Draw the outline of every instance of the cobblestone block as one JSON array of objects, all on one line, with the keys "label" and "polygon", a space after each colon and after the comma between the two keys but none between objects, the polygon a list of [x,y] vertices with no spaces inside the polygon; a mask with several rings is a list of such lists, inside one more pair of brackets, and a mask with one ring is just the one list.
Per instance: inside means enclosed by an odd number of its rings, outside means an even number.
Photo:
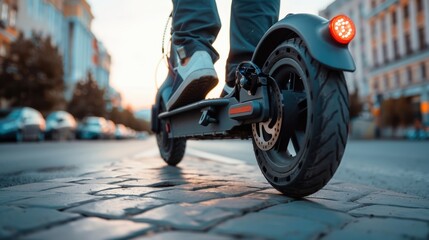
[{"label": "cobblestone block", "polygon": [[265,207],[266,205],[263,200],[253,199],[244,197],[240,197],[238,198],[230,198],[216,199],[202,202],[198,203],[199,205],[206,206],[214,207],[228,210],[241,211],[241,212],[255,210]]},{"label": "cobblestone block", "polygon": [[367,206],[360,208],[355,209],[349,212],[352,215],[360,217],[360,216],[381,217],[389,217],[394,218],[411,219],[418,220],[429,221],[429,209],[408,208],[392,206],[373,205],[371,206]]},{"label": "cobblestone block", "polygon": [[217,235],[205,233],[182,232],[177,231],[172,231],[174,232],[165,232],[150,236],[143,237],[140,239],[151,240],[225,240],[232,239],[229,237],[217,236]]},{"label": "cobblestone block", "polygon": [[76,185],[71,183],[53,182],[38,182],[36,183],[32,183],[20,185],[12,186],[13,187],[2,188],[0,191],[9,191],[28,192],[36,192],[51,189],[59,188]]},{"label": "cobblestone block", "polygon": [[337,191],[330,190],[324,189],[322,189],[317,192],[305,198],[311,199],[315,198],[320,199],[324,199],[340,201],[346,202],[357,199],[367,194],[365,193],[359,192],[355,192],[349,191],[351,192]]},{"label": "cobblestone block", "polygon": [[429,200],[423,199],[412,198],[408,197],[398,196],[379,194],[371,194],[369,195],[364,197],[356,201],[359,203],[366,204],[389,205],[416,208],[429,208]]},{"label": "cobblestone block", "polygon": [[179,190],[175,189],[176,190],[171,190],[156,192],[145,195],[145,196],[150,197],[164,199],[176,202],[183,202],[190,203],[203,201],[212,199],[220,197],[217,194],[211,193],[192,191]]},{"label": "cobblestone block", "polygon": [[429,228],[426,223],[411,220],[389,219],[365,218],[361,218],[355,222],[351,223],[344,228],[340,230],[334,231],[327,235],[326,239],[411,239],[426,239],[429,235]]},{"label": "cobblestone block", "polygon": [[314,221],[328,225],[332,227],[340,227],[354,220],[354,218],[347,214],[331,210],[318,207],[314,207],[306,201],[297,201],[289,203],[277,205],[263,210],[262,209],[261,213],[274,214],[276,215],[291,216],[297,217]]},{"label": "cobblestone block", "polygon": [[51,209],[31,208],[24,209],[16,207],[10,207],[0,206],[0,228],[4,235],[12,236],[20,232],[25,231],[36,229],[48,226],[56,223],[74,219],[78,217],[78,214],[59,212]]},{"label": "cobblestone block", "polygon": [[87,193],[87,194],[96,192],[108,189],[118,188],[120,187],[116,185],[106,184],[76,184],[76,185],[65,187],[57,188],[48,190],[45,192],[58,193],[78,193],[82,194]]},{"label": "cobblestone block", "polygon": [[119,186],[126,187],[148,187],[167,186],[176,186],[184,184],[188,183],[187,182],[187,181],[182,179],[170,180],[161,180],[154,178],[150,178],[152,179],[143,179],[131,180],[119,183],[118,184]]},{"label": "cobblestone block", "polygon": [[245,197],[262,200],[268,205],[273,205],[281,203],[285,203],[290,202],[295,200],[292,198],[290,198],[280,194],[269,194],[257,192],[255,193],[248,194],[243,197]]},{"label": "cobblestone block", "polygon": [[355,193],[366,194],[374,192],[380,191],[380,189],[363,185],[357,184],[347,183],[341,182],[337,182],[339,183],[330,184],[326,185],[323,189],[328,190],[344,192],[351,192]]},{"label": "cobblestone block", "polygon": [[314,198],[306,201],[307,205],[312,207],[316,207],[335,210],[343,212],[347,212],[353,209],[357,208],[361,206],[362,205],[357,203],[351,202],[346,202],[338,201],[323,199],[318,199]]},{"label": "cobblestone block", "polygon": [[231,197],[238,196],[242,195],[247,194],[258,191],[260,189],[242,186],[226,185],[227,186],[223,186],[215,188],[211,188],[199,190],[199,192],[207,192],[214,193],[220,195],[224,197]]},{"label": "cobblestone block", "polygon": [[348,228],[340,230],[336,230],[330,233],[326,236],[320,239],[323,240],[376,240],[387,239],[390,240],[407,240],[410,238],[407,238],[382,232],[376,232],[368,231],[357,229],[351,229]]},{"label": "cobblestone block", "polygon": [[410,194],[400,193],[388,190],[380,190],[376,192],[378,193],[378,194],[390,196],[395,196],[409,198],[414,198],[421,199],[421,197],[414,195]]},{"label": "cobblestone block", "polygon": [[111,178],[122,177],[127,174],[125,174],[121,172],[118,172],[106,170],[104,171],[89,172],[81,175],[79,176],[82,177],[86,178],[88,177],[96,179],[97,178]]},{"label": "cobblestone block", "polygon": [[189,183],[173,187],[175,188],[173,189],[179,189],[193,191],[204,189],[214,188],[222,186],[221,184],[216,184],[208,183],[210,184],[203,183],[197,182],[199,183]]},{"label": "cobblestone block", "polygon": [[117,239],[130,238],[144,233],[150,230],[154,227],[145,223],[139,223],[123,220],[107,220],[96,218],[86,218],[81,220],[76,221],[57,227],[56,227],[30,235],[23,238],[24,239],[59,239],[64,240],[87,239],[95,240],[102,239]]},{"label": "cobblestone block", "polygon": [[117,198],[104,200],[93,202],[76,207],[68,210],[70,212],[81,213],[81,214],[97,216],[105,218],[117,218],[124,217],[128,215],[132,215],[137,214],[150,209],[170,203],[165,200],[161,200],[148,198],[136,197],[121,197]]},{"label": "cobblestone block", "polygon": [[62,209],[71,207],[76,206],[83,203],[95,200],[102,198],[100,197],[93,196],[86,194],[72,194],[56,193],[58,194],[53,194],[41,196],[36,197],[28,199],[16,201],[10,204],[12,205],[26,207],[39,207],[43,208]]},{"label": "cobblestone block", "polygon": [[141,221],[160,224],[161,225],[170,225],[177,229],[190,230],[204,230],[211,226],[220,222],[234,215],[234,213],[220,209],[207,206],[196,205],[186,204],[176,204],[170,205],[153,209],[141,214],[135,216],[133,219],[137,221]]},{"label": "cobblestone block", "polygon": [[34,195],[30,192],[24,192],[6,191],[0,191],[0,204],[6,204],[4,203],[12,202],[18,200],[29,198],[33,196]]},{"label": "cobblestone block", "polygon": [[46,180],[43,182],[50,182],[67,183],[72,183],[80,181],[89,180],[93,179],[89,177],[67,177],[65,178],[58,178]]},{"label": "cobblestone block", "polygon": [[261,213],[251,213],[235,219],[229,220],[217,226],[213,231],[215,233],[237,235],[246,238],[258,238],[281,239],[313,239],[320,234],[327,231],[328,226],[320,223],[297,217],[276,215]]},{"label": "cobblestone block", "polygon": [[163,189],[158,188],[142,187],[129,187],[127,188],[118,188],[103,190],[96,193],[95,194],[95,195],[100,196],[105,196],[109,195],[118,196],[141,196],[141,195],[150,193],[165,190]]},{"label": "cobblestone block", "polygon": [[78,183],[83,184],[112,184],[119,183],[123,182],[128,180],[127,179],[121,178],[98,178],[96,179],[89,179],[78,181]]}]

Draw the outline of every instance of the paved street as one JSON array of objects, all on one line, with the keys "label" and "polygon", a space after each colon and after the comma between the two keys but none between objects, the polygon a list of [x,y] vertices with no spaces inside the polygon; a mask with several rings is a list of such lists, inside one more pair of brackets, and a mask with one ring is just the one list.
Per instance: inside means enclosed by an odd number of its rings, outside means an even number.
[{"label": "paved street", "polygon": [[[248,142],[190,142],[187,155],[178,168],[167,167],[158,156],[153,138],[141,141],[115,142],[30,143],[18,145],[0,144],[1,183],[6,187],[0,188],[0,238],[11,239],[96,239],[127,238],[150,239],[332,239],[429,239],[429,200],[426,194],[428,166],[425,151],[428,142],[350,142],[343,162],[336,176],[324,189],[304,199],[291,199],[278,194],[263,178],[256,165]],[[392,192],[388,176],[403,179],[405,183]],[[415,193],[401,188],[416,184]]]},{"label": "paved street", "polygon": [[[339,168],[334,176],[334,179],[347,182],[369,185],[405,193],[415,194],[429,199],[429,141],[363,141],[349,140],[346,150],[345,155]],[[193,141],[188,144],[191,148],[210,153],[238,159],[249,164],[256,164],[256,160],[253,154],[252,146],[250,141],[239,141]]]}]

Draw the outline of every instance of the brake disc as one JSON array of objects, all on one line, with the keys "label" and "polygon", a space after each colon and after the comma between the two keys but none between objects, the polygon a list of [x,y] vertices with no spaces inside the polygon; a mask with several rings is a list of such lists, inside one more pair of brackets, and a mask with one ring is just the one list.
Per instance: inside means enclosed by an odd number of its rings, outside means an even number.
[{"label": "brake disc", "polygon": [[270,87],[270,104],[272,109],[270,118],[265,122],[256,123],[252,124],[252,134],[255,142],[259,149],[264,151],[268,151],[272,149],[275,145],[280,136],[281,127],[283,119],[283,96],[278,86],[275,82],[271,82]]}]

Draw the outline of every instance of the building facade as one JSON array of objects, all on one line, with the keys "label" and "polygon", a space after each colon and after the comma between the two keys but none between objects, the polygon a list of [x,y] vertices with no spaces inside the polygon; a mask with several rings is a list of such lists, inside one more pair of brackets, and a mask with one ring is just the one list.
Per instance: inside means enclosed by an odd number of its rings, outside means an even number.
[{"label": "building facade", "polygon": [[18,0],[19,11],[17,18],[17,27],[24,37],[29,38],[35,33],[40,34],[44,37],[51,37],[52,43],[58,47],[61,54],[65,53],[66,46],[65,41],[65,21],[63,13],[64,4],[62,0]]},{"label": "building facade", "polygon": [[425,0],[369,0],[370,10],[367,16],[368,29],[372,32],[368,44],[367,54],[373,58],[369,75],[370,87],[370,93],[373,100],[375,113],[376,117],[380,117],[379,110],[385,101],[392,99],[405,99],[407,106],[412,112],[412,117],[417,121],[421,121],[426,127],[429,126],[429,12],[429,1]]},{"label": "building facade", "polygon": [[349,14],[357,24],[357,35],[350,48],[355,59],[357,68],[354,78],[359,82],[358,86],[360,91],[367,96],[367,100],[376,119],[376,123],[379,127],[383,127],[381,119],[383,112],[383,104],[391,100],[401,100],[411,112],[411,117],[416,121],[422,122],[424,126],[429,127],[429,1],[425,0],[337,0],[320,14],[327,16],[331,16],[341,13]]},{"label": "building facade", "polygon": [[110,86],[109,81],[110,71],[111,61],[111,57],[107,50],[104,46],[102,42],[98,41],[94,36],[93,42],[93,46],[94,52],[93,61],[95,65],[95,78],[97,79],[98,83],[101,88],[108,89]]},{"label": "building facade", "polygon": [[18,10],[18,5],[16,0],[0,0],[0,59],[6,55],[10,42],[14,41],[18,35],[16,27],[17,14]]},{"label": "building facade", "polygon": [[[89,72],[96,79],[100,87],[109,88],[110,64],[110,56],[103,46],[101,54],[98,45],[103,45],[96,38],[91,30],[91,24],[94,17],[92,13],[90,5],[84,0],[18,0],[20,10],[17,19],[17,29],[23,32],[25,37],[29,37],[34,33],[42,34],[44,36],[50,36],[54,45],[58,46],[63,57],[65,86],[66,86],[65,98],[70,101],[75,86],[77,82],[86,78]],[[102,61],[102,68],[98,67],[101,65],[98,61]]]}]

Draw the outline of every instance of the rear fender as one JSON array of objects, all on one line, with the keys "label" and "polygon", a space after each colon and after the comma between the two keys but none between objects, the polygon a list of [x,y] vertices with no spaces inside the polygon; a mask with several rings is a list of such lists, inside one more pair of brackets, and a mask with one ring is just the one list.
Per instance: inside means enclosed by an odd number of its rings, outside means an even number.
[{"label": "rear fender", "polygon": [[278,46],[283,42],[291,38],[300,37],[305,43],[311,56],[323,65],[332,69],[351,72],[355,71],[355,64],[347,45],[336,42],[331,36],[329,32],[329,21],[321,17],[308,14],[290,14],[275,24],[267,31],[260,41],[254,53],[252,60],[257,65],[262,68],[265,61],[274,50]]}]

